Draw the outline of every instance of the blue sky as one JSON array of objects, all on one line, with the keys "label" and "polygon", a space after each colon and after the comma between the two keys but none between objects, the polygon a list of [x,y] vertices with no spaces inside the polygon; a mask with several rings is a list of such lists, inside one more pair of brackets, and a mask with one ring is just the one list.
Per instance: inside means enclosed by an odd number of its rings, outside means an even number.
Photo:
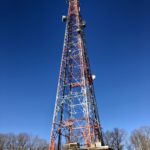
[{"label": "blue sky", "polygon": [[[26,132],[33,135],[37,135],[48,140],[50,131],[56,91],[64,35],[65,25],[61,23],[61,15],[67,14],[67,6],[64,0],[51,1],[47,0],[42,1],[40,0],[6,0],[0,2],[0,133],[15,133]],[[87,24],[86,32],[88,52],[90,58],[91,68],[93,72],[97,77],[95,81],[95,89],[101,122],[104,130],[111,129],[115,127],[123,128],[129,132],[138,127],[145,125],[150,125],[150,36],[150,0],[96,0],[81,0],[81,10],[83,18],[86,20]]]}]

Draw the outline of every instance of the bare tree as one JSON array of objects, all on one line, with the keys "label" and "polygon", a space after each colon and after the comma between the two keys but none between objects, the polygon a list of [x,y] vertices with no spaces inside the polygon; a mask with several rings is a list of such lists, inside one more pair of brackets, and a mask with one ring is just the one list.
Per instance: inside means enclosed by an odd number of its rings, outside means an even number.
[{"label": "bare tree", "polygon": [[135,150],[150,150],[150,127],[141,127],[141,128],[134,130],[131,135],[131,142]]},{"label": "bare tree", "polygon": [[30,136],[24,133],[22,133],[23,134],[19,134],[17,137],[18,143],[18,150],[27,150],[28,146],[29,142],[28,144],[30,138],[28,137]]},{"label": "bare tree", "polygon": [[18,135],[10,134],[0,134],[0,150],[48,150],[48,145],[47,141],[44,140],[37,137],[30,136],[27,134],[23,133]]},{"label": "bare tree", "polygon": [[6,149],[12,150],[16,150],[17,148],[17,139],[15,135],[13,134],[8,134],[4,136],[6,137],[5,141],[5,145]]},{"label": "bare tree", "polygon": [[123,150],[124,145],[125,141],[125,135],[126,135],[124,130],[116,128],[115,128],[111,131],[106,131],[104,134],[104,138],[105,144],[109,145],[109,146],[115,150]]},{"label": "bare tree", "polygon": [[31,146],[29,147],[33,148],[30,150],[47,150],[48,149],[48,145],[46,141],[42,139],[40,139],[37,137],[31,137],[31,141],[30,139],[31,143]]},{"label": "bare tree", "polygon": [[5,138],[4,134],[0,134],[0,150],[3,150],[5,146],[5,142],[6,138]]}]

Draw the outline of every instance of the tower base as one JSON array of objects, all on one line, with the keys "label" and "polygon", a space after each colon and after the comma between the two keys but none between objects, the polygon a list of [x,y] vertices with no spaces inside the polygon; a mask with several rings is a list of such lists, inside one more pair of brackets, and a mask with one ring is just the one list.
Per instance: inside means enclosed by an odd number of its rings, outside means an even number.
[{"label": "tower base", "polygon": [[79,150],[114,150],[112,149],[107,146],[102,146],[100,147],[96,148],[98,147],[85,148],[81,148],[83,149],[80,148]]},{"label": "tower base", "polygon": [[96,144],[90,147],[80,147],[78,143],[68,143],[70,144],[66,144],[63,146],[63,150],[114,150],[108,146],[100,146],[102,145],[98,146]]}]

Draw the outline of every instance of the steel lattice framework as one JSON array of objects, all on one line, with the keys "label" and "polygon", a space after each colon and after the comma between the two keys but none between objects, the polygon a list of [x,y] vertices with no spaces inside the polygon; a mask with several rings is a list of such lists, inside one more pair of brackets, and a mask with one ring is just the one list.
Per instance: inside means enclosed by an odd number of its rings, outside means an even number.
[{"label": "steel lattice framework", "polygon": [[85,22],[81,19],[79,0],[69,0],[68,2],[69,6],[68,15],[65,19],[66,19],[66,27],[64,45],[62,56],[61,65],[58,84],[56,100],[55,104],[53,120],[52,125],[49,150],[61,150],[63,144],[76,142],[88,147],[92,144],[99,141],[103,144],[102,134],[101,129],[94,91],[92,74],[91,74],[89,62],[86,49],[84,32]]}]

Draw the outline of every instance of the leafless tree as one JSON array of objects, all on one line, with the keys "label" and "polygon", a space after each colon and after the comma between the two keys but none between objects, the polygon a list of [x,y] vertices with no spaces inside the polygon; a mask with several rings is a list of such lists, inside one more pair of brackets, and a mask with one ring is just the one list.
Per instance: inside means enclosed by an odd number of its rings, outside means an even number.
[{"label": "leafless tree", "polygon": [[0,134],[0,150],[3,150],[5,145],[5,141],[6,139],[4,135],[5,134]]},{"label": "leafless tree", "polygon": [[131,135],[131,142],[135,150],[150,150],[150,127],[141,127],[141,128],[134,130]]},{"label": "leafless tree", "polygon": [[126,134],[124,130],[116,128],[115,128],[111,131],[106,131],[104,134],[104,140],[106,145],[108,145],[115,150],[123,150],[125,141],[125,138]]},{"label": "leafless tree", "polygon": [[27,150],[28,146],[29,142],[28,144],[30,138],[28,137],[30,136],[24,133],[21,133],[23,134],[19,134],[17,137],[18,145],[18,150]]},{"label": "leafless tree", "polygon": [[27,134],[23,133],[18,135],[10,134],[0,134],[0,150],[48,150],[48,143],[44,140],[37,137],[30,136]]},{"label": "leafless tree", "polygon": [[9,134],[5,135],[5,148],[11,150],[16,150],[17,148],[17,137],[13,134]]},{"label": "leafless tree", "polygon": [[42,139],[40,139],[37,137],[31,137],[30,142],[31,140],[31,146],[29,146],[33,148],[29,150],[47,150],[48,149],[48,145],[46,141]]}]

